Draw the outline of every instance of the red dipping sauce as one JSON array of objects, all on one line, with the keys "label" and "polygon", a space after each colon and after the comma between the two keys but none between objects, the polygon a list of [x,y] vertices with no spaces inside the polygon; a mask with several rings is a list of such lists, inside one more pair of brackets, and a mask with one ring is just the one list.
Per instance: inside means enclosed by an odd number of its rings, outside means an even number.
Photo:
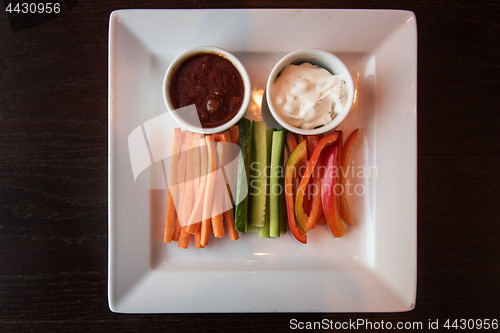
[{"label": "red dipping sauce", "polygon": [[[170,86],[170,94],[173,105],[176,109],[190,105],[195,103],[200,123],[203,128],[214,128],[229,122],[238,112],[242,104],[244,92],[243,81],[236,67],[227,59],[219,55],[211,53],[199,53],[185,60],[174,73],[172,82]],[[196,125],[197,120],[192,119],[184,119]]]}]

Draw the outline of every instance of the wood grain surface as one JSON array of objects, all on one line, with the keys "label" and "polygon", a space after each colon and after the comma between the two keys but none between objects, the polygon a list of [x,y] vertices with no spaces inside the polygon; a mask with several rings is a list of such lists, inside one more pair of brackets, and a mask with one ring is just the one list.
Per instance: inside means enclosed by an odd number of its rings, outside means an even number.
[{"label": "wood grain surface", "polygon": [[194,0],[181,3],[188,8],[248,7],[321,8],[377,8],[413,10],[416,14],[418,29],[418,281],[416,308],[408,313],[354,314],[254,314],[126,315],[111,313],[107,301],[108,194],[107,189],[108,18],[112,10],[127,8],[174,8],[182,5],[174,1],[66,1],[63,14],[33,27],[18,21],[14,29],[2,3],[0,17],[0,332],[121,331],[220,332],[290,331],[290,318],[307,321],[327,319],[338,321],[362,319],[373,321],[422,321],[425,328],[429,320],[462,319],[500,319],[500,109],[500,65],[500,1],[274,1],[206,1]]}]

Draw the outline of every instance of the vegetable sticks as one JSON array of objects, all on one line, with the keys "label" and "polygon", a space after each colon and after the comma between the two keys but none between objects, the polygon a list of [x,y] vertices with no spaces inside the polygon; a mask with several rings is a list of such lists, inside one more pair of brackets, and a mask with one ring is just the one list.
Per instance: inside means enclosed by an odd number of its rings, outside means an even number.
[{"label": "vegetable sticks", "polygon": [[187,225],[194,203],[194,194],[196,169],[195,160],[195,154],[196,152],[193,144],[195,133],[188,132],[186,148],[185,152],[186,154],[186,171],[184,193],[182,207],[182,213],[180,221],[183,227]]},{"label": "vegetable sticks", "polygon": [[177,206],[177,214],[179,223],[182,218],[183,211],[182,207],[184,202],[183,197],[184,199],[184,193],[186,174],[186,153],[187,141],[188,131],[182,131],[181,136],[181,148],[178,166],[178,182],[177,180],[178,188],[178,198],[179,198]]},{"label": "vegetable sticks", "polygon": [[[346,141],[341,157],[341,162],[340,183],[345,190],[346,186],[345,181],[346,183],[345,175],[348,172],[347,167],[348,162],[351,152],[352,148],[356,141],[358,130],[359,129],[355,129],[351,134]],[[344,190],[340,197],[340,206],[341,214],[343,218],[349,225],[353,226],[352,216],[351,215],[347,199],[347,191]]]},{"label": "vegetable sticks", "polygon": [[237,145],[239,145],[239,125],[234,125],[229,129],[231,137],[231,142]]},{"label": "vegetable sticks", "polygon": [[177,192],[178,167],[180,154],[181,144],[181,128],[174,128],[171,162],[170,175],[166,216],[165,227],[164,242],[170,243],[172,240],[173,232],[177,216],[176,206],[177,202]]},{"label": "vegetable sticks", "polygon": [[282,161],[284,136],[285,134],[284,130],[279,131],[272,132],[272,139],[270,159],[270,175],[269,198],[269,217],[270,229],[269,233],[270,237],[280,237],[280,215],[284,213],[280,208],[280,198],[283,197],[280,170],[280,162]]},{"label": "vegetable sticks", "polygon": [[191,234],[187,233],[184,226],[183,228],[182,226],[180,233],[178,244],[178,247],[186,249],[188,248],[190,241]]},{"label": "vegetable sticks", "polygon": [[195,189],[196,197],[193,209],[186,228],[187,233],[196,234],[199,229],[201,225],[203,209],[203,200],[205,199],[205,195],[206,179],[207,179],[206,172],[208,163],[207,160],[207,149],[205,144],[205,140],[198,134],[195,138],[196,150],[198,151],[194,153],[198,155],[195,159],[195,167],[198,171],[195,175],[199,179],[195,184]]},{"label": "vegetable sticks", "polygon": [[236,229],[235,228],[235,221],[233,213],[233,209],[232,208],[230,209],[225,211],[224,214],[224,218],[226,223],[226,227],[231,241],[235,241],[235,240],[239,239],[239,235]]},{"label": "vegetable sticks", "polygon": [[223,218],[223,210],[222,210],[224,199],[222,195],[224,190],[223,184],[225,184],[222,173],[219,170],[219,161],[216,144],[214,141],[213,148],[214,149],[210,149],[211,157],[212,162],[214,167],[214,172],[215,181],[214,188],[212,193],[213,197],[212,204],[212,210],[211,214],[212,220],[212,227],[215,238],[220,238],[224,237]]}]

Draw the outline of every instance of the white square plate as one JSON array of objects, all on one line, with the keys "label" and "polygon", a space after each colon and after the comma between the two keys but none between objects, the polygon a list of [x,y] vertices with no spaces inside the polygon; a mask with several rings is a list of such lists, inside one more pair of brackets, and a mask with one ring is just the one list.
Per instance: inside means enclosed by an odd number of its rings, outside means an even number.
[{"label": "white square plate", "polygon": [[[414,308],[416,295],[416,231],[417,139],[416,135],[417,35],[416,18],[412,12],[387,10],[304,10],[281,9],[277,10],[122,10],[111,13],[109,32],[109,279],[108,292],[110,309],[116,312],[133,313],[194,312],[374,312],[408,311]],[[210,45],[224,48],[236,55],[246,67],[252,82],[252,98],[247,117],[255,120],[264,119],[269,127],[277,127],[270,115],[263,97],[267,77],[275,63],[286,54],[299,48],[319,48],[333,53],[346,63],[354,80],[356,92],[352,110],[340,128],[348,134],[359,127],[358,139],[353,150],[351,171],[348,176],[354,194],[349,199],[355,223],[341,239],[335,239],[323,225],[308,233],[308,245],[300,245],[290,233],[276,239],[262,239],[252,233],[243,234],[238,241],[212,238],[206,249],[179,249],[176,244],[163,244],[166,191],[149,189],[134,181],[128,150],[128,137],[132,131],[157,115],[164,115],[165,133],[150,139],[169,143],[173,128],[178,126],[168,113],[162,99],[162,79],[170,62],[181,52],[200,45]]]}]

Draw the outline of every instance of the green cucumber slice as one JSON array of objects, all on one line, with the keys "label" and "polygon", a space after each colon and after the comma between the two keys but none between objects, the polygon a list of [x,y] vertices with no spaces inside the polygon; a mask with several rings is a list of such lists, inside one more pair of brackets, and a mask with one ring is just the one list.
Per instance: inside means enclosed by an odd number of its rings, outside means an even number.
[{"label": "green cucumber slice", "polygon": [[266,132],[267,154],[267,167],[265,168],[267,184],[266,185],[266,202],[265,219],[264,226],[259,228],[259,236],[265,238],[270,238],[270,197],[269,193],[270,185],[270,173],[271,153],[271,149],[273,137],[274,129],[267,129]]},{"label": "green cucumber slice", "polygon": [[252,127],[253,137],[254,161],[250,164],[251,174],[250,182],[249,182],[251,198],[250,226],[260,227],[264,226],[265,222],[266,204],[266,198],[267,178],[265,172],[267,164],[267,150],[266,125],[264,121],[254,121]]},{"label": "green cucumber slice", "polygon": [[281,179],[283,175],[283,165],[282,167],[283,155],[284,131],[276,131],[273,133],[271,150],[270,173],[269,210],[270,232],[269,230],[270,237],[280,237],[280,215],[284,215],[280,211],[280,198],[283,193],[284,196]]},{"label": "green cucumber slice", "polygon": [[239,122],[239,144],[242,156],[242,158],[238,160],[238,165],[236,191],[236,202],[238,202],[235,208],[235,227],[238,232],[247,232],[248,228],[248,207],[249,201],[248,192],[248,186],[250,175],[250,168],[252,148],[252,121],[245,118],[242,118]]}]

